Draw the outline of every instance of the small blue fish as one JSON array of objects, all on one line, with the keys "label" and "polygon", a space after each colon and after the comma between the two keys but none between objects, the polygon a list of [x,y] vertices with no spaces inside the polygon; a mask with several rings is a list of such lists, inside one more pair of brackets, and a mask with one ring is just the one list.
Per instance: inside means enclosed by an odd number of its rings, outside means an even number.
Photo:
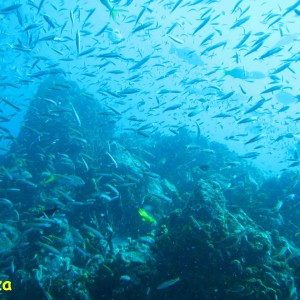
[{"label": "small blue fish", "polygon": [[272,73],[273,74],[277,74],[288,68],[289,68],[290,64],[290,62],[288,62],[284,64],[275,69]]},{"label": "small blue fish", "polygon": [[4,8],[0,10],[0,14],[4,14],[9,13],[15,10],[16,10],[22,6],[22,4],[14,4],[16,5],[11,5],[11,6]]},{"label": "small blue fish", "polygon": [[195,30],[194,29],[193,35],[194,35],[206,25],[210,19],[210,17],[206,17],[208,18],[205,18]]},{"label": "small blue fish", "polygon": [[278,85],[271,87],[267,89],[260,93],[263,94],[264,94],[272,92],[279,90],[284,86],[281,85]]},{"label": "small blue fish", "polygon": [[258,134],[260,135],[257,135],[244,143],[245,145],[256,142],[257,141],[258,141],[264,137],[266,136],[262,134]]},{"label": "small blue fish", "polygon": [[243,39],[232,49],[237,49],[242,47],[243,45],[247,40],[250,36],[251,34],[251,32],[247,33],[246,35],[244,35]]},{"label": "small blue fish", "polygon": [[138,69],[148,61],[151,57],[151,55],[149,55],[145,57],[141,60],[131,67],[129,68],[130,72],[131,70],[135,70]]},{"label": "small blue fish", "polygon": [[181,4],[183,0],[178,0],[173,7],[171,11],[171,13]]},{"label": "small blue fish", "polygon": [[143,24],[134,28],[132,31],[132,33],[135,33],[142,30],[147,28],[151,26],[151,24],[152,26],[154,22],[153,21],[150,21],[146,22]]},{"label": "small blue fish", "polygon": [[181,279],[179,276],[173,279],[171,279],[162,283],[157,286],[157,290],[165,289],[170,287],[172,286],[181,280]]},{"label": "small blue fish", "polygon": [[245,23],[250,19],[250,16],[246,16],[248,17],[244,17],[244,18],[237,21],[234,25],[229,28],[232,29],[233,29],[240,26]]},{"label": "small blue fish", "polygon": [[183,41],[177,38],[170,35],[167,36],[170,38],[175,42],[179,44],[183,44]]},{"label": "small blue fish", "polygon": [[131,277],[128,275],[123,275],[121,276],[120,277],[120,281],[130,282],[131,281]]},{"label": "small blue fish", "polygon": [[259,59],[263,59],[273,55],[279,52],[284,48],[280,47],[277,47],[272,49],[271,49],[259,57]]},{"label": "small blue fish", "polygon": [[163,112],[174,110],[180,108],[182,105],[182,103],[177,103],[179,104],[175,104],[164,109]]},{"label": "small blue fish", "polygon": [[265,99],[262,99],[260,100],[253,106],[247,110],[246,110],[244,114],[247,114],[254,111],[262,106],[266,101]]},{"label": "small blue fish", "polygon": [[289,7],[287,9],[283,15],[281,16],[283,17],[293,10],[294,10],[300,5],[300,1],[298,0],[298,1]]},{"label": "small blue fish", "polygon": [[260,153],[258,152],[248,152],[250,153],[246,153],[244,154],[239,156],[239,158],[247,158],[245,159],[250,158],[254,158],[260,155]]},{"label": "small blue fish", "polygon": [[233,91],[229,92],[229,93],[222,96],[223,97],[218,98],[218,100],[224,100],[230,98],[234,93],[234,91]]},{"label": "small blue fish", "polygon": [[208,47],[203,51],[202,51],[201,55],[207,54],[206,53],[216,49],[223,46],[223,48],[226,46],[227,42],[225,41],[221,42],[220,42],[213,45],[209,47]]},{"label": "small blue fish", "polygon": [[263,44],[264,43],[260,42],[257,44],[252,48],[244,55],[245,57],[253,53],[259,49]]}]

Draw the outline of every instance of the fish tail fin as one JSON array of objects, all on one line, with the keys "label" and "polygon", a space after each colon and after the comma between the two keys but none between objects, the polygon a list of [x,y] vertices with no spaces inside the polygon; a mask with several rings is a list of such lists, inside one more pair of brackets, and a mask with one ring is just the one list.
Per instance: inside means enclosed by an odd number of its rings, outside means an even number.
[{"label": "fish tail fin", "polygon": [[223,68],[222,69],[222,74],[220,78],[221,79],[222,79],[226,76],[228,75],[226,70]]},{"label": "fish tail fin", "polygon": [[111,13],[112,18],[115,22],[118,15],[118,13],[122,12],[126,12],[127,10],[122,9],[118,8],[112,8]]}]

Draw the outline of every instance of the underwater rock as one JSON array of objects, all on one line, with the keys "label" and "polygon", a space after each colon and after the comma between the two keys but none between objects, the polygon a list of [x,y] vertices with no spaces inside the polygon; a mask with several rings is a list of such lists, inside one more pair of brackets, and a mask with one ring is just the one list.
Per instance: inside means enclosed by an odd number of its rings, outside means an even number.
[{"label": "underwater rock", "polygon": [[102,295],[106,299],[114,299],[118,300],[125,299],[146,299],[146,292],[153,279],[157,275],[156,271],[155,262],[149,243],[144,243],[139,241],[131,240],[130,243],[124,243],[118,254],[110,261],[109,266],[107,261],[107,264],[105,268],[100,269],[92,276],[93,280],[93,284],[90,288],[90,294],[93,299],[99,299],[99,295]]},{"label": "underwater rock", "polygon": [[130,175],[138,180],[142,178],[142,163],[128,151],[120,144],[118,142],[114,142],[110,145],[111,149],[111,154],[117,164],[118,169],[121,174],[125,174],[126,176]]},{"label": "underwater rock", "polygon": [[[199,135],[192,137],[182,128],[175,137],[149,137],[148,145],[136,140],[141,147],[127,147],[112,138],[112,123],[108,123],[105,131],[102,126],[107,120],[98,101],[74,84],[53,76],[44,82],[28,111],[24,126],[4,161],[4,166],[0,171],[1,189],[6,194],[0,199],[4,207],[2,214],[0,254],[5,272],[9,270],[16,285],[13,299],[21,298],[28,299],[126,299],[170,299],[174,300],[205,299],[298,299],[293,274],[299,270],[299,250],[269,224],[268,231],[254,223],[251,211],[257,200],[269,204],[274,216],[293,211],[296,219],[298,201],[296,196],[280,200],[273,207],[271,198],[297,192],[298,174],[286,174],[280,179],[271,181],[261,188],[264,175],[240,162],[235,163],[237,157],[219,145],[211,143]],[[282,194],[269,191],[275,183],[281,182]],[[296,242],[299,235],[293,228],[288,233]],[[225,165],[224,158],[231,163]],[[26,289],[33,289],[30,295]]]},{"label": "underwater rock", "polygon": [[168,195],[172,200],[176,202],[176,201],[180,200],[180,196],[178,190],[176,186],[168,180],[167,179],[163,179],[161,183],[162,183],[163,191],[164,189],[164,194]]},{"label": "underwater rock", "polygon": [[161,182],[160,178],[154,178],[148,177],[150,178],[146,178],[145,183],[145,192],[151,195],[151,194],[155,194],[159,195],[164,193],[163,190],[162,185],[161,187]]},{"label": "underwater rock", "polygon": [[[162,281],[172,273],[173,277],[180,276],[180,282],[164,292],[164,296],[173,299],[234,299],[289,299],[290,290],[293,289],[293,275],[291,269],[285,264],[275,259],[271,254],[279,251],[273,243],[271,235],[257,226],[242,209],[235,213],[229,212],[225,207],[225,199],[218,184],[211,181],[200,180],[195,187],[194,192],[185,210],[176,210],[168,217],[161,220],[156,235],[156,242],[152,248],[155,254],[156,260],[165,262],[162,266],[158,265],[158,270]],[[158,291],[154,291],[153,297],[160,297]],[[268,272],[268,277],[264,274]]]},{"label": "underwater rock", "polygon": [[215,181],[207,181],[200,179],[195,187],[194,192],[187,205],[188,209],[192,211],[200,218],[211,222],[218,217],[222,216],[224,214],[225,204],[225,199],[221,191],[220,185]]},{"label": "underwater rock", "polygon": [[6,294],[7,298],[3,298],[8,300],[23,299],[35,299],[39,300],[50,299],[50,297],[49,293],[44,290],[37,279],[32,277],[29,272],[21,269],[17,270],[12,279],[13,285],[12,291]]},{"label": "underwater rock", "polygon": [[18,230],[14,227],[6,224],[0,224],[0,255],[10,253],[11,250],[18,244],[19,240],[19,234]]},{"label": "underwater rock", "polygon": [[145,264],[149,262],[153,261],[152,253],[151,252],[149,243],[145,243],[140,240],[140,242],[133,240],[128,244],[124,244],[124,246],[117,255],[117,261],[122,265],[129,266],[132,264]]}]

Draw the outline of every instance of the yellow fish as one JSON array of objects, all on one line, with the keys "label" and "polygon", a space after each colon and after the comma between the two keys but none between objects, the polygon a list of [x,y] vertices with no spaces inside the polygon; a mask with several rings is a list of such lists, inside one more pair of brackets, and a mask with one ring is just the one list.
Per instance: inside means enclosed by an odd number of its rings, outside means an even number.
[{"label": "yellow fish", "polygon": [[43,183],[46,184],[47,184],[52,182],[56,180],[57,179],[54,173],[52,176],[51,174],[51,177],[47,180]]},{"label": "yellow fish", "polygon": [[139,209],[138,211],[140,215],[141,216],[143,221],[148,223],[151,224],[156,223],[156,220],[147,213],[144,209],[140,208]]}]

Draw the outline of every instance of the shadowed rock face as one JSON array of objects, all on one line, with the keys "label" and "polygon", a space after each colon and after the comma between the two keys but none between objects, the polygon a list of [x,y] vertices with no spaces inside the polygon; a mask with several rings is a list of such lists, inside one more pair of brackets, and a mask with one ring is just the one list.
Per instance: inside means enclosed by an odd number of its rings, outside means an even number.
[{"label": "shadowed rock face", "polygon": [[26,155],[35,159],[40,155],[63,153],[74,156],[78,155],[81,151],[85,150],[98,139],[102,141],[107,139],[107,133],[111,133],[108,128],[104,131],[101,125],[106,125],[107,119],[99,114],[103,109],[98,100],[80,90],[78,86],[72,82],[66,81],[61,77],[49,77],[40,87],[35,98],[31,102],[26,115],[19,135],[11,148],[11,153],[26,153]]}]

